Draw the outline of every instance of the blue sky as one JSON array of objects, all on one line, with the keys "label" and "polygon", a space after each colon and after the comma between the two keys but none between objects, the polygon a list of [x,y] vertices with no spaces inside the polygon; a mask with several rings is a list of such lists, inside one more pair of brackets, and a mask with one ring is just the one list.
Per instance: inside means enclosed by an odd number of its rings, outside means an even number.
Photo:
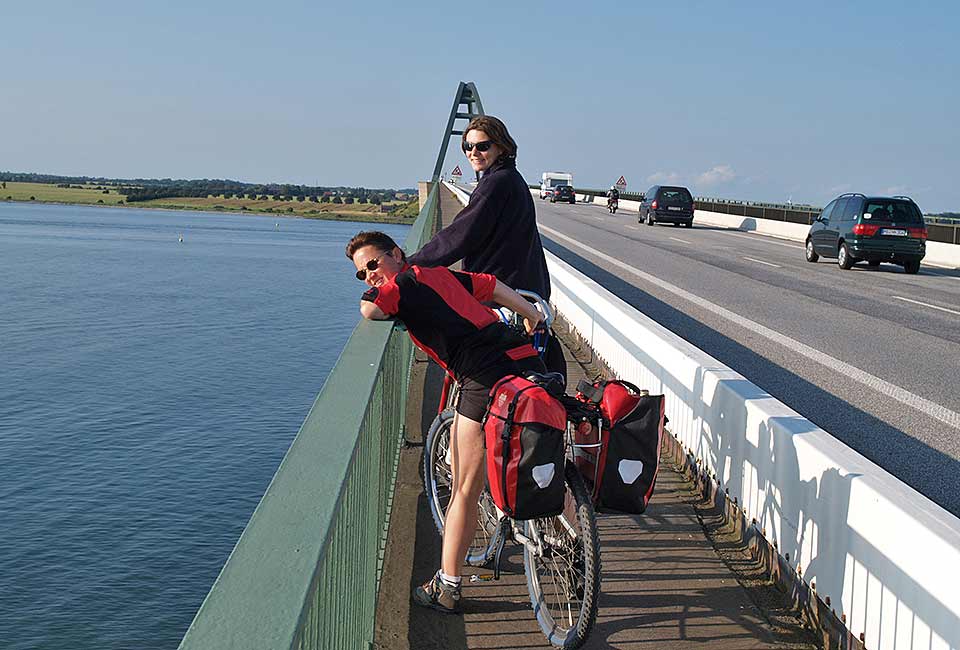
[{"label": "blue sky", "polygon": [[[409,186],[430,174],[457,82],[475,81],[488,113],[503,117],[519,145],[519,168],[530,181],[547,169],[571,171],[578,186],[605,186],[624,174],[632,191],[661,180],[687,184],[699,195],[758,200],[823,203],[842,191],[909,193],[925,211],[960,210],[960,43],[957,39],[958,3],[721,3],[499,2],[463,3],[191,2],[34,2],[0,6],[0,170],[135,177],[213,178],[330,185]],[[444,171],[465,161],[452,151]]]}]

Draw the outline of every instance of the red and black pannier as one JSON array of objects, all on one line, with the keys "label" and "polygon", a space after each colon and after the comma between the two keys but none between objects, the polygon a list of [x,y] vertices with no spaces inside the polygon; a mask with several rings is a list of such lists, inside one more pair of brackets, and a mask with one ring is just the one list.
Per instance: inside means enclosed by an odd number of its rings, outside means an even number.
[{"label": "red and black pannier", "polygon": [[557,515],[564,509],[564,438],[567,414],[561,403],[540,386],[522,377],[509,374],[492,387],[483,424],[487,473],[491,494],[498,507],[512,518],[521,520]]},{"label": "red and black pannier", "polygon": [[665,400],[663,395],[649,395],[627,381],[611,380],[592,384],[582,382],[578,387],[579,398],[599,406],[602,421],[599,430],[587,422],[577,428],[574,437],[576,465],[593,490],[594,506],[599,511],[614,511],[632,514],[643,514],[652,495],[659,464],[661,436],[665,422]]}]

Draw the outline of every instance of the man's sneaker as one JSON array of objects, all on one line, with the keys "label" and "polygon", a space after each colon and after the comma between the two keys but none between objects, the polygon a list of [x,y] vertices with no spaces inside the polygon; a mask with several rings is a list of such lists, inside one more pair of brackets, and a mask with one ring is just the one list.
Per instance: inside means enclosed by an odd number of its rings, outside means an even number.
[{"label": "man's sneaker", "polygon": [[412,595],[413,602],[419,606],[429,607],[444,613],[455,614],[460,614],[461,589],[448,586],[443,583],[438,572],[432,578],[423,585],[416,588]]}]

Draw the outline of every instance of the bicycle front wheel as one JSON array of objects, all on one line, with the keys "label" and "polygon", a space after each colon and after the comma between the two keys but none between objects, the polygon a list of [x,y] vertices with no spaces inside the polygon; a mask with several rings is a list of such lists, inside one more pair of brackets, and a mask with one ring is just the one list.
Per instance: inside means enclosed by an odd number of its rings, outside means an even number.
[{"label": "bicycle front wheel", "polygon": [[[434,522],[439,533],[443,535],[445,514],[450,501],[453,483],[450,454],[450,436],[454,413],[453,409],[446,409],[436,417],[428,432],[425,444],[423,463],[424,488]],[[482,566],[488,563],[495,554],[499,537],[499,514],[488,489],[485,487],[479,498],[478,521],[476,533],[465,558],[467,564],[473,566]]]},{"label": "bicycle front wheel", "polygon": [[534,543],[524,545],[524,564],[530,598],[538,622],[548,641],[554,646],[572,650],[581,646],[589,636],[596,619],[600,586],[600,573],[601,563],[595,513],[591,501],[581,477],[572,463],[565,463],[566,501],[565,512],[558,516],[526,521],[526,534]]}]

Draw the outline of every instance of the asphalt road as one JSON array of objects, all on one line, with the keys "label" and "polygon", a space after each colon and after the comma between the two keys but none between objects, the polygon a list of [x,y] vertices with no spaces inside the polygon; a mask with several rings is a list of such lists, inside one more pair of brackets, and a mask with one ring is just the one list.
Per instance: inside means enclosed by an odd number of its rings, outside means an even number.
[{"label": "asphalt road", "polygon": [[630,304],[739,373],[954,514],[960,516],[960,300],[960,271],[923,266],[918,275],[906,275],[901,267],[885,264],[874,270],[864,265],[842,272],[833,260],[806,263],[801,243],[714,227],[686,227],[638,225],[636,212],[619,211],[614,216],[598,205],[551,204],[534,199],[545,246]]}]

